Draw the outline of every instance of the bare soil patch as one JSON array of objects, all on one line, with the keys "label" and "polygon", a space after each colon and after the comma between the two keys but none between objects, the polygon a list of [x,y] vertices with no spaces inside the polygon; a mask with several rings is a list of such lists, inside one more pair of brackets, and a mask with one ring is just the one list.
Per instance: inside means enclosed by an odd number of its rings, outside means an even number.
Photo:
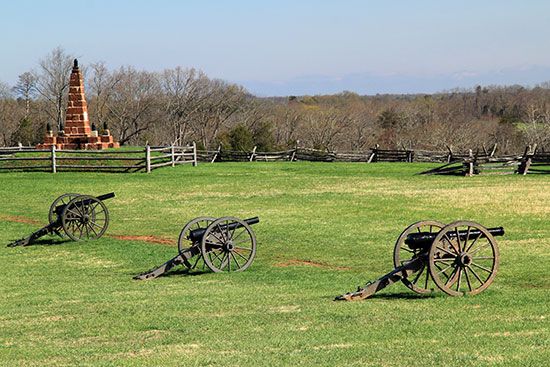
[{"label": "bare soil patch", "polygon": [[[109,237],[121,240],[136,241],[140,241],[159,244],[163,244],[170,245],[174,243],[174,241],[170,239],[152,236],[150,235],[108,235]],[[42,224],[40,221],[33,219],[21,216],[11,215],[6,215],[0,214],[0,221],[4,221],[27,224],[38,225]]]},{"label": "bare soil patch", "polygon": [[34,219],[29,218],[21,216],[9,215],[0,215],[0,220],[2,220],[12,222],[28,224],[40,224],[40,222]]},{"label": "bare soil patch", "polygon": [[140,241],[159,244],[165,244],[170,245],[174,244],[174,240],[148,235],[108,235],[109,237],[114,238],[120,240],[136,241]]}]

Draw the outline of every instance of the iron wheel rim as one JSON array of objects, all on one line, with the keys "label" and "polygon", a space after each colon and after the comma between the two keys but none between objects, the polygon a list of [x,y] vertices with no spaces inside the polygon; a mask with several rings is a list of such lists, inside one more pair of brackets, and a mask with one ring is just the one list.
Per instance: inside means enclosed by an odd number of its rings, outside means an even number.
[{"label": "iron wheel rim", "polygon": [[[431,220],[423,220],[409,225],[401,234],[395,243],[393,257],[394,267],[396,268],[403,265],[407,261],[409,261],[421,255],[421,251],[411,249],[405,244],[405,240],[409,234],[422,232],[437,233],[446,225],[442,222]],[[420,271],[411,276],[412,280],[405,278],[401,280],[403,284],[413,291],[419,294],[430,294],[434,292],[436,285],[432,279],[428,267],[428,261],[424,259],[424,264]],[[408,253],[412,258],[405,261],[402,257]],[[429,229],[426,231],[422,229]]]},{"label": "iron wheel rim", "polygon": [[[51,205],[49,209],[48,215],[48,219],[49,223],[53,223],[53,222],[57,221],[57,215],[55,212],[56,207],[60,205],[66,205],[73,199],[79,196],[81,196],[81,194],[75,193],[65,193],[56,198]],[[66,237],[65,236],[63,231],[57,231],[56,234],[57,234],[62,238]]]},{"label": "iron wheel rim", "polygon": [[[430,271],[437,286],[445,293],[452,296],[475,295],[480,293],[489,287],[493,282],[498,270],[499,260],[499,252],[497,242],[491,234],[484,226],[472,221],[458,221],[445,226],[437,236],[430,250],[429,257]],[[457,278],[452,284],[448,282],[448,278],[443,278],[441,266],[436,263],[445,264],[445,269],[455,273]],[[466,238],[462,239],[457,236],[458,240],[452,240],[448,233],[456,233],[463,230],[467,232]],[[443,243],[454,243],[450,252],[442,251],[439,245]],[[479,230],[479,235],[470,236],[471,230]],[[447,259],[440,258],[442,252],[446,253]]]},{"label": "iron wheel rim", "polygon": [[69,202],[63,211],[62,216],[62,226],[64,231],[70,239],[75,241],[88,240],[94,240],[99,238],[104,234],[108,227],[109,223],[109,213],[107,208],[102,201],[92,196],[86,195],[80,195]]},{"label": "iron wheel rim", "polygon": [[[179,254],[183,256],[183,253],[193,247],[198,245],[189,240],[189,235],[191,231],[198,229],[206,229],[210,224],[216,220],[216,218],[207,216],[203,216],[195,218],[187,223],[182,229],[178,238],[178,250]],[[202,256],[202,251],[200,251],[196,259],[193,263],[189,269],[195,269],[199,264],[202,259],[202,268],[204,269],[205,265],[204,260]]]},{"label": "iron wheel rim", "polygon": [[[256,251],[256,239],[254,233],[248,224],[244,221],[234,217],[221,217],[209,225],[201,241],[201,251],[205,264],[214,272],[223,272],[244,271],[251,265],[255,257]],[[240,227],[233,230],[226,229],[230,223],[239,223]]]}]

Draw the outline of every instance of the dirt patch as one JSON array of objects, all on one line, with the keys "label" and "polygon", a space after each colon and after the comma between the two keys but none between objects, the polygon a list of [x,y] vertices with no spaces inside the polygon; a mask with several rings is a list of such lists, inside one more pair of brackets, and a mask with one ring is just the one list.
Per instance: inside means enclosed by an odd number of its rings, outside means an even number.
[{"label": "dirt patch", "polygon": [[[159,237],[144,235],[138,235],[134,236],[130,235],[106,235],[106,236],[117,239],[121,240],[136,241],[141,241],[150,243],[170,245],[174,244],[174,240]],[[44,225],[40,221],[33,219],[25,217],[12,215],[6,215],[0,214],[0,221],[4,221],[36,225]]]},{"label": "dirt patch", "polygon": [[143,235],[138,235],[134,236],[130,235],[108,235],[108,237],[114,238],[120,240],[136,241],[140,241],[159,244],[165,244],[170,245],[174,244],[174,240],[159,237]]},{"label": "dirt patch", "polygon": [[331,269],[340,270],[351,270],[351,267],[338,266],[334,266],[329,264],[307,260],[292,259],[284,262],[274,264],[275,267],[279,267],[300,266],[309,266],[319,268]]},{"label": "dirt patch", "polygon": [[6,215],[0,215],[0,220],[2,220],[12,222],[28,224],[40,224],[40,222],[34,219],[29,218],[20,216]]}]

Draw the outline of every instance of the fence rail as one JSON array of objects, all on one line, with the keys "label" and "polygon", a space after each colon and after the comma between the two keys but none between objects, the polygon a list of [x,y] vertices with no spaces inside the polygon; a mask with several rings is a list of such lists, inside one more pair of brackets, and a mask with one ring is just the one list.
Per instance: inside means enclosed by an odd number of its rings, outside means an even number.
[{"label": "fence rail", "polygon": [[550,153],[542,151],[537,152],[537,148],[535,144],[533,147],[527,146],[523,154],[494,156],[494,150],[489,154],[473,154],[471,150],[463,159],[450,162],[439,167],[422,172],[419,174],[457,175],[472,176],[480,174],[518,174],[525,175],[528,173],[533,173],[550,174]]},{"label": "fence rail", "polygon": [[[380,149],[378,145],[365,151],[354,152],[321,150],[308,148],[298,147],[290,150],[271,152],[261,152],[257,151],[255,146],[251,151],[241,151],[225,150],[220,146],[215,150],[197,150],[198,161],[207,162],[224,162],[269,161],[309,161],[332,162],[364,162],[368,163],[383,162],[420,162],[449,163],[455,161],[460,161],[469,156],[470,152],[454,152],[449,147],[447,151],[438,151],[403,149]],[[491,153],[487,153],[487,156],[492,156],[495,150],[495,146]],[[485,152],[479,156],[486,156]]]},{"label": "fence rail", "polygon": [[178,146],[152,147],[148,145],[141,149],[117,150],[57,150],[54,145],[50,150],[38,149],[31,147],[0,147],[0,171],[43,171],[55,173],[61,171],[88,171],[111,172],[145,172],[149,173],[154,169],[166,166],[174,166],[182,164],[188,164],[197,165],[197,152],[195,143],[188,146]]},{"label": "fence rail", "polygon": [[250,151],[237,151],[223,150],[221,146],[214,150],[197,150],[195,143],[188,146],[146,146],[140,149],[99,151],[93,150],[56,150],[54,146],[49,150],[39,150],[24,146],[0,148],[0,172],[8,170],[35,171],[47,171],[51,172],[68,171],[135,172],[143,171],[148,173],[157,168],[182,164],[191,164],[195,165],[199,162],[265,162],[288,161],[336,162],[364,162],[368,163],[385,162],[421,162],[444,163],[442,166],[422,173],[424,174],[454,174],[473,175],[484,172],[503,173],[550,173],[550,153],[536,150],[536,146],[527,148],[523,154],[495,156],[496,144],[490,152],[485,149],[465,152],[441,151],[402,149],[380,149],[378,145],[366,151],[360,152],[340,152],[299,147],[287,150],[270,152],[257,151],[256,147]]}]

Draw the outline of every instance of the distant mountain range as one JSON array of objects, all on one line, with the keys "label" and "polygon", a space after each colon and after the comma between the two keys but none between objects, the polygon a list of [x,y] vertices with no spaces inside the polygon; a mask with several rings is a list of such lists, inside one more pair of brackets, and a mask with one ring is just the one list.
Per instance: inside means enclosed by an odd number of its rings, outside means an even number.
[{"label": "distant mountain range", "polygon": [[467,71],[430,76],[410,75],[397,73],[391,74],[362,73],[350,74],[339,77],[331,77],[324,75],[310,75],[279,82],[249,81],[237,81],[252,93],[260,97],[273,96],[332,94],[339,93],[343,91],[351,91],[362,95],[391,94],[435,93],[458,88],[472,88],[478,85],[512,85],[517,84],[525,86],[534,86],[543,82],[550,81],[550,67],[542,66],[531,66],[523,68],[509,68],[496,71],[479,73]]}]

